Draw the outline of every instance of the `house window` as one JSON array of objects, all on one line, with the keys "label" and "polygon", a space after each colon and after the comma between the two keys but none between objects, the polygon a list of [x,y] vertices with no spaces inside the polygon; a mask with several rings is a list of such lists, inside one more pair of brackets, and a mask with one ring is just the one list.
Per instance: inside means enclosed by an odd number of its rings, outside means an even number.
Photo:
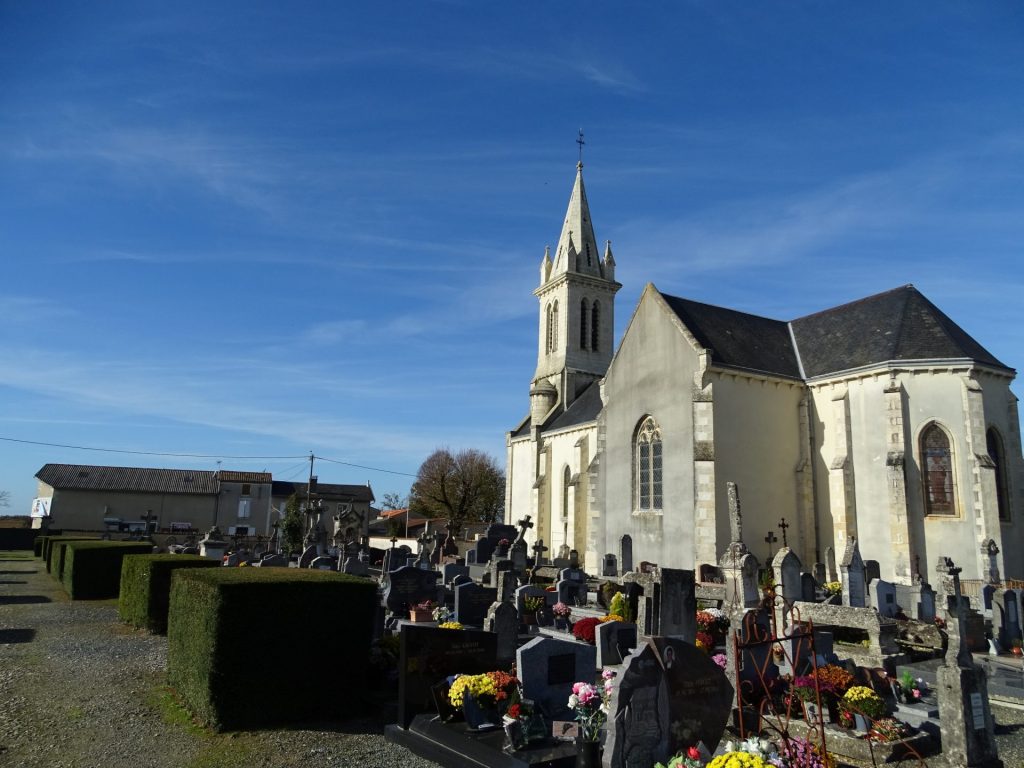
[{"label": "house window", "polygon": [[599,338],[599,302],[595,301],[592,308],[591,325],[591,348],[594,352],[598,350]]},{"label": "house window", "polygon": [[993,428],[989,428],[986,435],[987,447],[987,452],[994,465],[995,480],[997,497],[998,516],[1000,521],[1009,521],[1009,503],[1005,467],[1005,457],[1001,435]]},{"label": "house window", "polygon": [[924,473],[925,495],[925,515],[956,515],[953,468],[953,460],[949,437],[939,425],[933,423],[922,432],[920,440],[920,451]]},{"label": "house window", "polygon": [[251,496],[251,484],[242,484],[241,491],[241,496]]},{"label": "house window", "polygon": [[587,299],[582,299],[580,307],[580,348],[586,350],[588,342],[588,336],[587,329],[589,310]]},{"label": "house window", "polygon": [[571,481],[571,473],[569,467],[566,466],[563,473],[562,516],[563,520],[567,520],[569,515],[569,492]]},{"label": "house window", "polygon": [[654,511],[662,509],[662,443],[660,429],[652,417],[647,417],[641,424],[637,432],[634,446],[635,466],[636,508],[639,511]]},{"label": "house window", "polygon": [[238,508],[238,519],[247,519],[250,517],[251,509],[251,499],[243,497],[239,499]]}]

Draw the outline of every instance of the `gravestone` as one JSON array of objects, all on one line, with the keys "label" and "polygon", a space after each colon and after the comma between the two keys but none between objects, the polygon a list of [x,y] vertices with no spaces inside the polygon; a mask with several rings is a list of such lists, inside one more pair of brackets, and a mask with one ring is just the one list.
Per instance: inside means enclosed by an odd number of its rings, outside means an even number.
[{"label": "gravestone", "polygon": [[541,597],[544,601],[546,606],[552,606],[557,600],[557,595],[553,592],[549,592],[542,588],[537,586],[527,584],[515,590],[515,607],[521,616],[525,611],[524,601],[526,597]]},{"label": "gravestone", "polygon": [[332,571],[337,569],[337,561],[334,557],[326,556],[319,556],[310,563],[309,568],[315,570],[323,570]]},{"label": "gravestone", "polygon": [[621,536],[619,547],[619,560],[622,573],[627,573],[633,571],[633,548],[632,537],[628,534]]},{"label": "gravestone", "polygon": [[488,588],[471,583],[460,585],[454,589],[455,601],[455,620],[466,626],[482,626],[489,610],[491,605],[495,602],[498,593],[496,588]]},{"label": "gravestone", "polygon": [[817,592],[817,587],[815,577],[810,573],[804,573],[800,575],[801,593],[800,600],[808,602],[812,602],[816,600]]},{"label": "gravestone", "polygon": [[658,762],[667,762],[671,756],[701,741],[713,752],[721,739],[733,704],[733,689],[723,671],[702,651],[690,644],[675,638],[652,637],[626,659],[622,671],[614,683],[611,702],[605,764],[614,768],[631,768],[635,766],[651,766]]},{"label": "gravestone", "polygon": [[537,637],[518,649],[516,655],[518,675],[522,685],[524,698],[531,699],[553,719],[558,720],[574,718],[568,703],[574,682],[590,682],[594,680],[596,664],[596,647],[583,643],[569,642],[547,637]]},{"label": "gravestone", "polygon": [[849,537],[841,565],[843,590],[843,604],[852,607],[866,607],[866,591],[864,563],[859,552],[859,547],[855,538]]},{"label": "gravestone", "polygon": [[871,602],[873,607],[878,611],[879,615],[886,617],[895,617],[900,607],[897,600],[897,592],[894,584],[884,580],[877,578],[870,583],[869,588],[871,595]]},{"label": "gravestone", "polygon": [[342,572],[350,575],[361,576],[367,576],[369,571],[366,563],[357,557],[348,557],[345,561],[342,567]]},{"label": "gravestone", "polygon": [[982,605],[981,607],[986,617],[990,617],[992,609],[992,599],[997,587],[992,584],[987,584],[981,589]]},{"label": "gravestone", "polygon": [[259,562],[254,564],[257,567],[288,567],[288,557],[283,554],[267,554]]},{"label": "gravestone", "polygon": [[864,560],[865,576],[865,581],[868,586],[876,579],[880,579],[880,565],[878,561],[874,560]]},{"label": "gravestone", "polygon": [[836,564],[835,552],[832,546],[828,546],[825,551],[826,559],[827,576],[829,582],[834,582],[839,580]]},{"label": "gravestone", "polygon": [[460,574],[469,575],[469,570],[468,566],[455,563],[447,563],[441,567],[442,578],[443,584],[451,584],[455,577]]},{"label": "gravestone", "polygon": [[777,626],[783,630],[788,627],[792,620],[786,604],[798,601],[802,599],[801,571],[803,566],[796,554],[787,546],[782,546],[772,560],[772,571],[778,592],[784,598],[784,602],[777,604]]},{"label": "gravestone", "polygon": [[816,582],[820,585],[825,584],[827,576],[825,563],[816,562],[813,566],[813,574]]},{"label": "gravestone", "polygon": [[457,631],[404,624],[400,634],[398,724],[407,729],[414,716],[434,710],[431,688],[444,681],[447,677],[457,674],[480,674],[497,669],[496,645],[498,636],[489,632],[469,630]]},{"label": "gravestone", "polygon": [[504,602],[512,600],[519,585],[519,580],[517,574],[512,571],[505,571],[497,573],[497,601]]},{"label": "gravestone", "polygon": [[583,582],[572,580],[561,579],[556,584],[556,590],[557,600],[571,606],[585,605],[587,601],[587,586],[585,581]]},{"label": "gravestone", "polygon": [[502,540],[507,540],[510,544],[517,537],[518,529],[514,526],[495,523],[489,526],[484,536],[476,542],[473,550],[476,554],[474,562],[479,565],[488,563]]},{"label": "gravestone", "polygon": [[467,551],[465,560],[467,566],[477,564],[477,554],[475,549]]},{"label": "gravestone", "polygon": [[1021,628],[1018,609],[1019,605],[1018,596],[1016,590],[997,589],[993,596],[992,625],[993,635],[1004,649],[1012,647],[1014,640],[1021,641]]},{"label": "gravestone", "polygon": [[394,614],[401,614],[407,612],[410,607],[428,600],[439,602],[443,596],[442,588],[436,583],[441,574],[435,571],[429,571],[411,566],[406,566],[391,573],[388,587],[384,595],[385,606]]},{"label": "gravestone", "polygon": [[602,576],[607,577],[614,577],[618,575],[618,567],[616,555],[608,553],[604,555],[602,567]]},{"label": "gravestone", "polygon": [[668,568],[663,568],[651,573],[634,573],[628,577],[644,590],[638,601],[637,620],[639,632],[646,636],[664,636],[679,637],[691,643],[696,640],[696,584],[694,571]]},{"label": "gravestone", "polygon": [[484,629],[497,635],[496,655],[499,663],[511,663],[515,658],[520,621],[519,616],[514,606],[507,602],[496,602],[490,606],[484,624]]},{"label": "gravestone", "polygon": [[595,628],[595,646],[597,650],[596,665],[598,669],[613,665],[621,664],[623,660],[631,650],[637,647],[638,639],[636,623],[628,622],[609,621],[598,624]]},{"label": "gravestone", "polygon": [[456,575],[452,581],[451,587],[453,589],[463,584],[474,583],[472,578],[468,574],[461,574]]}]

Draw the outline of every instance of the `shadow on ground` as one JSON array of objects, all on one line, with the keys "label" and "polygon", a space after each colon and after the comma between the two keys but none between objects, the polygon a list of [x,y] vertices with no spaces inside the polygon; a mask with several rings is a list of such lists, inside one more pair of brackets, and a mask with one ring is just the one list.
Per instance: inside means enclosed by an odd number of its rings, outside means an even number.
[{"label": "shadow on ground", "polygon": [[16,595],[12,596],[0,596],[0,605],[18,605],[48,603],[53,601],[48,597],[38,595]]},{"label": "shadow on ground", "polygon": [[27,643],[33,641],[36,633],[36,629],[26,628],[20,629],[0,629],[0,644],[12,644]]}]

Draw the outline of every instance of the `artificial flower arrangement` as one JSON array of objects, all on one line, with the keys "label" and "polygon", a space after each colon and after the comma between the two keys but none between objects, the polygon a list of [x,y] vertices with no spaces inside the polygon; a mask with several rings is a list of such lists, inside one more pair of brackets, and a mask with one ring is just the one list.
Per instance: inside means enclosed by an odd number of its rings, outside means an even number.
[{"label": "artificial flower arrangement", "polygon": [[710,653],[714,648],[715,643],[711,634],[705,631],[698,631],[696,634],[696,645],[706,653]]},{"label": "artificial flower arrangement", "polygon": [[912,731],[909,725],[895,718],[887,717],[874,721],[868,734],[868,738],[882,742],[889,742],[898,741],[911,735]]},{"label": "artificial flower arrangement", "polygon": [[723,653],[717,653],[712,656],[712,661],[722,669],[725,670],[727,666],[727,656]]},{"label": "artificial flower arrangement", "polygon": [[920,700],[927,691],[927,687],[922,678],[914,678],[912,674],[908,670],[904,670],[900,677],[899,682],[900,690],[904,698],[907,703],[912,703]]},{"label": "artificial flower arrangement", "polygon": [[523,602],[524,612],[531,613],[535,613],[543,608],[546,601],[544,597],[535,595],[533,596],[527,596],[523,598]]},{"label": "artificial flower arrangement", "polygon": [[559,601],[552,606],[552,613],[556,618],[567,619],[571,614],[571,607],[563,602]]},{"label": "artificial flower arrangement", "polygon": [[433,620],[439,622],[447,622],[454,613],[443,604],[434,608],[432,612]]},{"label": "artificial flower arrangement", "polygon": [[769,760],[778,754],[769,740],[753,737],[735,745],[730,741],[726,743],[724,753],[712,759],[706,768],[770,768]]},{"label": "artificial flower arrangement", "polygon": [[621,617],[620,621],[629,622],[633,622],[635,618],[630,608],[629,602],[623,593],[617,592],[612,597],[609,603],[609,613]]},{"label": "artificial flower arrangement", "polygon": [[610,613],[598,619],[600,623],[604,623],[614,621],[624,622],[624,619],[620,614]]},{"label": "artificial flower arrangement", "polygon": [[714,638],[721,640],[724,636],[730,624],[730,620],[722,610],[713,607],[699,610],[696,615],[696,620],[699,629],[709,634]]},{"label": "artificial flower arrangement", "polygon": [[815,677],[808,675],[794,677],[790,685],[790,690],[792,695],[805,702],[813,702],[817,701],[818,695],[818,687]]},{"label": "artificial flower arrangement", "polygon": [[442,629],[461,630],[465,628],[460,622],[454,621],[446,621],[439,624],[438,628]]},{"label": "artificial flower arrangement", "polygon": [[800,737],[790,737],[785,739],[779,744],[778,755],[780,759],[773,764],[778,764],[803,768],[835,768],[836,760],[832,755],[818,745]]},{"label": "artificial flower arrangement", "polygon": [[842,594],[842,583],[839,581],[831,581],[825,583],[822,587],[824,593],[830,597]]},{"label": "artificial flower arrangement", "polygon": [[476,699],[480,705],[485,707],[506,704],[510,701],[510,697],[518,692],[519,681],[514,676],[502,671],[493,671],[476,675],[458,675],[451,685],[448,694],[449,701],[454,707],[459,708],[463,706],[466,695]]},{"label": "artificial flower arrangement", "polygon": [[819,689],[823,695],[837,700],[843,696],[853,683],[854,677],[852,673],[840,666],[832,664],[827,664],[816,669],[812,675],[817,679]]},{"label": "artificial flower arrangement", "polygon": [[606,668],[602,673],[602,684],[598,686],[584,682],[573,683],[572,692],[568,701],[568,706],[575,714],[575,718],[579,724],[580,740],[594,742],[598,740],[600,731],[607,719],[613,685],[612,681],[616,673]]},{"label": "artificial flower arrangement", "polygon": [[873,720],[882,716],[885,710],[885,705],[880,696],[871,689],[865,686],[853,686],[847,690],[840,702],[841,712],[841,724],[847,727],[851,727],[857,713]]},{"label": "artificial flower arrangement", "polygon": [[595,628],[600,622],[599,618],[591,617],[586,617],[575,622],[572,629],[573,635],[579,640],[594,645],[595,643]]},{"label": "artificial flower arrangement", "polygon": [[654,768],[702,768],[704,764],[702,758],[700,751],[697,747],[691,746],[685,752],[681,752],[671,758],[667,764],[660,763],[656,763]]}]

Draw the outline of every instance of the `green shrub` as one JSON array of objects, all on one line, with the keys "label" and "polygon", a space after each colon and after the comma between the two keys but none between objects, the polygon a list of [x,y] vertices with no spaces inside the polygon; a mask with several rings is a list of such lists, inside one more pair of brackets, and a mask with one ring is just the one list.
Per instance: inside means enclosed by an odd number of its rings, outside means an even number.
[{"label": "green shrub", "polygon": [[48,537],[44,551],[45,553],[44,558],[46,562],[47,571],[59,581],[61,580],[63,572],[65,554],[63,549],[63,545],[72,541],[97,541],[96,537],[74,536],[56,536],[54,537]]},{"label": "green shrub", "polygon": [[[179,569],[172,575],[168,624],[168,681],[195,716],[218,730],[239,730],[305,720],[334,720],[365,710],[365,699],[361,694],[369,661],[372,632],[378,603],[376,583],[366,579],[332,572],[292,569],[222,568],[214,569]],[[330,685],[323,675],[324,652],[335,662],[330,671],[342,685]]]},{"label": "green shrub", "polygon": [[91,541],[81,540],[66,542],[61,546],[65,552],[61,583],[72,599],[105,599],[118,597],[120,587],[122,560],[125,555],[151,553],[153,545],[149,542]]},{"label": "green shrub", "polygon": [[154,554],[134,554],[123,557],[121,575],[119,601],[119,615],[122,621],[158,634],[166,634],[170,587],[172,571],[181,568],[221,567],[221,561],[193,555]]}]

